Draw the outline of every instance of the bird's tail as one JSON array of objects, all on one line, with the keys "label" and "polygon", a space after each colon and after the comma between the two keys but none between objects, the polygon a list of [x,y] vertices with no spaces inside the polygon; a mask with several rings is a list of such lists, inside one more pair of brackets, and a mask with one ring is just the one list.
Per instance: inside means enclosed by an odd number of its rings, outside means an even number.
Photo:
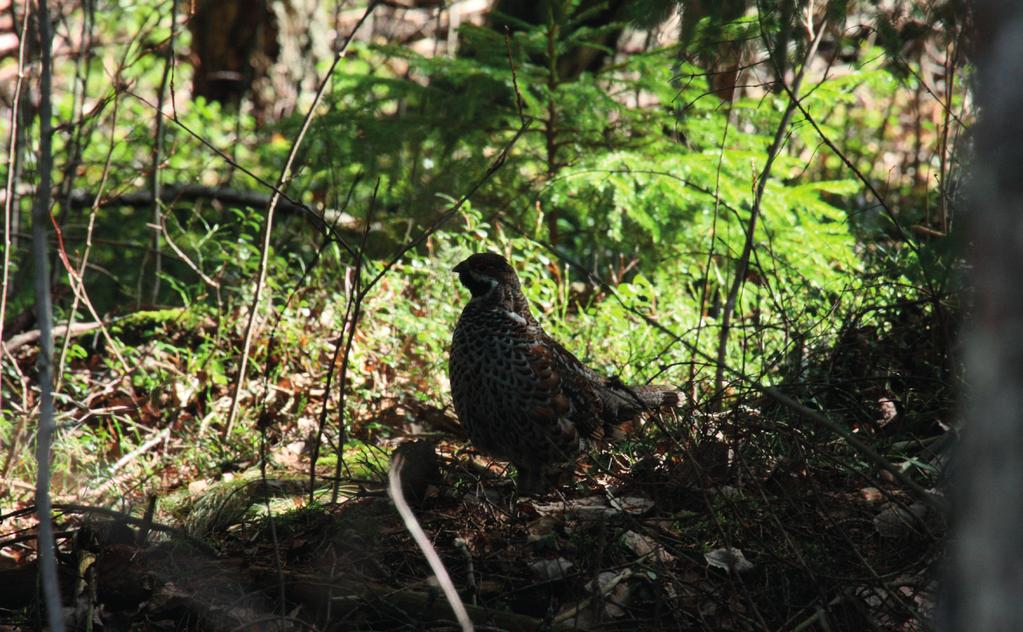
[{"label": "bird's tail", "polygon": [[644,412],[649,412],[678,406],[682,400],[682,393],[677,388],[667,385],[646,385],[632,386],[626,385],[613,378],[606,383],[606,389],[602,392],[602,397],[605,408],[605,419],[612,423],[620,423],[631,419]]}]

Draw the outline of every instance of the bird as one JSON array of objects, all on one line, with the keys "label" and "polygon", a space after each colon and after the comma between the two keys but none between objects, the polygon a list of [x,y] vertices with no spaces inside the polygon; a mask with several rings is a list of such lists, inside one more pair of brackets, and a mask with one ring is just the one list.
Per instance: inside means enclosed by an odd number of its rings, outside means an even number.
[{"label": "bird", "polygon": [[659,385],[626,386],[616,378],[602,377],[546,333],[531,311],[516,272],[503,256],[490,252],[472,254],[452,269],[471,296],[454,328],[449,355],[449,380],[455,412],[471,443],[481,453],[510,462],[517,470],[517,492],[522,495],[542,495],[574,470],[576,459],[587,447],[612,435],[616,426],[643,413],[677,405],[681,394],[673,386]]}]

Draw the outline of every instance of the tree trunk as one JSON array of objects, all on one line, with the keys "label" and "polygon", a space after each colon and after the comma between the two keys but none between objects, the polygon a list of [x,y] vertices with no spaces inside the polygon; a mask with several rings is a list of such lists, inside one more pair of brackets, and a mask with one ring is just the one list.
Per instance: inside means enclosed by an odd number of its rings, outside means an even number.
[{"label": "tree trunk", "polygon": [[979,0],[975,5],[978,75],[977,98],[981,120],[975,129],[976,161],[973,169],[967,245],[971,265],[973,293],[965,356],[970,386],[963,409],[967,420],[954,483],[954,533],[940,626],[946,630],[1023,630],[1023,492],[1023,270],[1023,178],[1020,171],[1023,164],[1023,83],[1019,81],[1019,60],[1023,58],[1023,4],[998,0]]},{"label": "tree trunk", "polygon": [[279,3],[266,0],[200,0],[188,23],[192,36],[193,94],[235,108],[246,98],[251,98],[255,115],[260,122],[277,120],[294,112],[299,94],[314,92],[317,86],[316,63],[331,58],[321,25],[327,23],[325,13],[316,0],[287,0]]}]

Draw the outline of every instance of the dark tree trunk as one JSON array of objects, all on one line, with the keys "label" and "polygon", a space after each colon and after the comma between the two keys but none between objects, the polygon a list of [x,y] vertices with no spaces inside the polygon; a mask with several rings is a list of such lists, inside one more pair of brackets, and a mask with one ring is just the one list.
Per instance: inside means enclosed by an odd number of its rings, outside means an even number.
[{"label": "dark tree trunk", "polygon": [[256,77],[266,72],[279,53],[277,42],[277,25],[267,0],[204,0],[199,2],[190,23],[194,69],[193,88],[194,95],[227,105],[238,105],[249,92]]},{"label": "dark tree trunk", "polygon": [[287,0],[280,2],[265,0],[199,0],[189,22],[192,39],[191,57],[194,67],[193,94],[235,108],[245,99],[251,99],[255,115],[260,122],[275,120],[292,113],[301,92],[312,93],[316,87],[316,62],[330,58],[323,26],[327,20],[318,0]]},{"label": "dark tree trunk", "polygon": [[970,387],[963,410],[967,421],[959,454],[954,499],[954,530],[941,624],[944,630],[1023,630],[1023,467],[1023,255],[1023,89],[1018,66],[1023,56],[1023,4],[998,0],[981,0],[976,3],[978,82],[976,93],[981,118],[975,130],[976,160],[972,175],[972,198],[968,210],[969,229],[967,242],[974,290],[965,357]]}]

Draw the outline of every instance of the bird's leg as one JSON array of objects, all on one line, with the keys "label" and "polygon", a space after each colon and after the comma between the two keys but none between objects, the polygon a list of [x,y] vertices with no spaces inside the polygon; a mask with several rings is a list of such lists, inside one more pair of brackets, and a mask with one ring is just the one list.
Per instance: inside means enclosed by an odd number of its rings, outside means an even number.
[{"label": "bird's leg", "polygon": [[565,486],[571,486],[574,482],[575,465],[577,464],[573,458],[569,463],[562,467],[551,471],[547,473],[547,479],[548,487],[552,487],[559,489]]},{"label": "bird's leg", "polygon": [[541,471],[537,469],[515,464],[518,473],[517,486],[517,496],[537,496],[542,495],[545,485],[544,477]]}]

